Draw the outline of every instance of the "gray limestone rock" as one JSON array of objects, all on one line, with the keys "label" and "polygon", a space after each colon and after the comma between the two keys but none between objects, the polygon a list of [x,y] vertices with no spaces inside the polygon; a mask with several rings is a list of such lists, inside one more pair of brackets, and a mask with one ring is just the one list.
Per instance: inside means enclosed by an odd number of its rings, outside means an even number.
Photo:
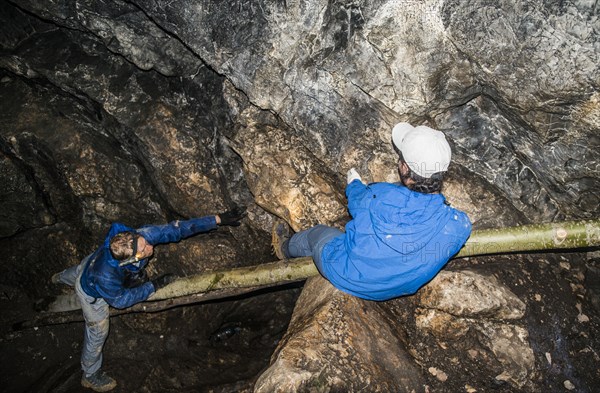
[{"label": "gray limestone rock", "polygon": [[[532,389],[535,372],[535,360],[527,329],[522,326],[526,305],[512,292],[495,278],[471,271],[442,272],[419,292],[415,300],[414,318],[408,314],[392,316],[386,312],[386,304],[361,300],[338,291],[320,277],[308,280],[297,303],[287,332],[271,360],[271,365],[259,378],[255,386],[255,392],[301,392],[333,390],[397,392],[422,391],[430,378],[424,372],[424,368],[442,383],[452,377],[452,387],[470,382],[443,365],[443,359],[432,359],[416,350],[423,342],[411,341],[407,329],[414,323],[420,334],[432,334],[441,346],[448,349],[451,355],[463,351],[479,358],[478,368],[468,372],[479,373],[479,379],[496,379],[517,389]],[[394,303],[410,304],[408,299],[396,299]],[[430,366],[432,361],[441,361],[440,365]]]},{"label": "gray limestone rock", "polygon": [[[140,0],[107,4],[95,2],[54,2],[48,7],[30,1],[19,3],[25,9],[81,35],[81,31],[91,32],[88,38],[127,59],[142,70],[155,69],[165,75],[177,75],[195,82],[196,75],[205,71],[203,63],[227,79],[255,105],[276,114],[285,124],[286,133],[295,134],[314,155],[335,173],[342,174],[351,166],[358,166],[374,180],[390,179],[392,157],[388,131],[396,120],[426,122],[447,132],[455,144],[456,162],[484,178],[531,220],[594,216],[598,202],[598,140],[594,132],[598,127],[598,17],[586,2],[534,5],[526,1],[488,4],[449,1],[357,2],[233,2],[225,8],[214,2],[196,3]],[[68,70],[45,73],[54,82],[75,93],[84,87],[72,85],[77,67],[67,62]],[[38,73],[29,55],[4,57],[5,66],[28,76]],[[115,116],[130,104],[114,99],[115,91],[107,87],[95,99]],[[123,96],[129,102],[145,102],[145,94]],[[126,78],[125,88],[134,88],[142,83],[138,78]],[[170,85],[160,91],[185,90],[182,86]],[[153,112],[173,114],[158,107]],[[167,189],[174,182],[164,178]],[[279,206],[273,211],[284,211],[287,206]],[[195,170],[188,165],[183,171]]]},{"label": "gray limestone rock", "polygon": [[165,76],[194,75],[204,66],[201,60],[185,47],[180,40],[158,25],[133,2],[121,1],[64,1],[42,2],[26,0],[19,2],[18,6],[45,19],[83,34],[93,35],[100,42],[111,52],[120,54],[136,65],[140,70],[155,70]]},{"label": "gray limestone rock", "polygon": [[[455,142],[457,162],[485,178],[531,219],[593,216],[597,205],[597,123],[598,56],[597,43],[598,17],[586,2],[560,6],[550,4],[537,6],[524,1],[493,4],[446,1],[373,2],[369,3],[315,1],[275,3],[239,3],[239,16],[254,22],[233,25],[235,16],[209,2],[200,7],[173,9],[168,2],[139,3],[163,25],[168,27],[218,72],[225,75],[257,105],[275,112],[301,136],[305,144],[317,157],[342,173],[347,166],[357,165],[378,170],[369,151],[382,141],[389,142],[389,128],[395,120],[430,121],[435,126],[448,132]],[[362,163],[351,162],[355,149],[362,153]],[[372,178],[388,178],[390,172],[373,171]],[[480,109],[466,118],[462,114],[474,107]]]},{"label": "gray limestone rock", "polygon": [[320,276],[308,280],[295,308],[288,330],[272,357],[270,367],[260,376],[255,385],[254,392],[285,392],[340,391],[399,392],[422,391],[424,384],[422,373],[406,350],[402,331],[387,319],[375,302],[365,301],[340,292]]},{"label": "gray limestone rock", "polygon": [[525,304],[513,293],[507,288],[499,283],[495,277],[482,275],[471,271],[441,271],[432,281],[419,292],[418,296],[420,306],[427,309],[432,309],[461,318],[506,319],[518,319],[523,318],[525,311]]},{"label": "gray limestone rock", "polygon": [[266,210],[283,218],[297,231],[318,223],[333,224],[346,217],[345,197],[340,191],[342,187],[339,180],[327,165],[319,160],[304,144],[302,139],[293,134],[290,129],[280,123],[271,113],[259,110],[255,107],[247,104],[247,100],[230,87],[227,95],[231,104],[234,99],[241,110],[233,120],[237,123],[236,136],[230,142],[230,146],[241,156],[244,166],[244,173],[249,187],[255,198],[256,203]]},{"label": "gray limestone rock", "polygon": [[[494,277],[489,275],[484,275],[471,271],[461,271],[441,272],[426,286],[418,293],[416,323],[419,328],[430,332],[441,340],[450,339],[460,341],[471,330],[477,332],[481,345],[492,353],[502,367],[496,378],[508,382],[518,388],[522,388],[533,379],[535,362],[534,353],[528,342],[528,331],[517,323],[525,316],[525,304],[511,291]],[[489,366],[489,370],[494,370],[494,366]]]}]

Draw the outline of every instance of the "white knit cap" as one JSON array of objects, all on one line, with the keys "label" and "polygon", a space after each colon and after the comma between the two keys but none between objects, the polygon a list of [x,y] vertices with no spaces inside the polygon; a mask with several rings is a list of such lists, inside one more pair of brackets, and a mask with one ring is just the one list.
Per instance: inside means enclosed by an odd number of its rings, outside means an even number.
[{"label": "white knit cap", "polygon": [[404,159],[411,170],[420,176],[426,178],[430,178],[434,173],[447,171],[449,165],[451,160],[451,149],[443,133],[426,126],[422,126],[414,127],[407,123],[397,123],[392,130],[392,136],[393,142],[402,154]]}]

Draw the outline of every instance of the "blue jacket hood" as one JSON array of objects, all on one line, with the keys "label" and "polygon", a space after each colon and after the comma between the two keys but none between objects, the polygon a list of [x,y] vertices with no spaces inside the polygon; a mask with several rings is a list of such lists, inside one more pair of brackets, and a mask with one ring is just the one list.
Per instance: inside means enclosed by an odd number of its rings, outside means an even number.
[{"label": "blue jacket hood", "polygon": [[113,258],[110,252],[110,242],[113,237],[119,233],[124,232],[135,232],[135,230],[121,223],[116,222],[111,224],[111,225],[101,248],[105,248],[108,252],[107,258],[107,262],[112,266],[118,267],[119,261]]},{"label": "blue jacket hood", "polygon": [[384,182],[376,187],[377,191],[370,205],[369,211],[373,231],[379,240],[398,253],[404,254],[408,253],[406,244],[411,242],[410,252],[413,253],[429,242],[437,235],[435,229],[442,226],[449,220],[450,209],[445,209],[445,197],[440,194],[425,194],[414,192],[403,186],[392,185],[388,187]]}]

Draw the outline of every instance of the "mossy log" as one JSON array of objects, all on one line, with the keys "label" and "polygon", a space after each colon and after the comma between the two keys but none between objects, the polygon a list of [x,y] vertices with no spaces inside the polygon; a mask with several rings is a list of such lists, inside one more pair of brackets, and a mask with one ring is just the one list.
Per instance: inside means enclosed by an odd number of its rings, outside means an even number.
[{"label": "mossy log", "polygon": [[[473,231],[468,241],[455,258],[461,257],[518,252],[584,248],[600,246],[600,220],[592,221],[578,221],[532,225]],[[310,257],[305,257],[253,266],[201,274],[181,279],[176,281],[152,295],[149,300],[158,300],[211,291],[216,289],[249,287],[302,280],[319,273]]]},{"label": "mossy log", "polygon": [[473,231],[471,236],[455,258],[483,255],[554,250],[569,249],[580,249],[600,246],[600,219],[595,220],[559,222],[555,223],[539,224]]},{"label": "mossy log", "polygon": [[[304,257],[252,266],[205,273],[178,279],[169,285],[153,294],[147,301],[125,310],[112,310],[111,315],[127,312],[153,312],[183,304],[197,303],[202,301],[233,296],[263,288],[301,280],[319,274],[311,257]],[[473,231],[468,241],[455,258],[482,255],[572,249],[583,249],[600,246],[600,219],[598,220],[562,222]],[[52,320],[60,321],[60,318],[52,317],[49,313],[64,313],[79,308],[74,295],[64,295],[51,303],[42,319],[48,324],[52,324]],[[70,316],[63,322],[53,322],[60,323],[75,321],[77,317]],[[22,327],[33,326],[32,322]]]}]

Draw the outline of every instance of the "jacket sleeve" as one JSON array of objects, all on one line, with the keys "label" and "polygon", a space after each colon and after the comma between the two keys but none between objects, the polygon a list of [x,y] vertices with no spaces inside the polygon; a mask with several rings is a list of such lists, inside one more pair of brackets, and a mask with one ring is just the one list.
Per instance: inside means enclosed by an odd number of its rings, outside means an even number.
[{"label": "jacket sleeve", "polygon": [[107,303],[114,308],[123,309],[146,300],[155,290],[153,285],[151,282],[147,282],[140,286],[133,288],[125,288],[123,285],[122,279],[115,274],[111,274],[111,277],[103,277],[103,279],[98,281],[96,285],[96,290]]},{"label": "jacket sleeve", "polygon": [[140,234],[152,245],[167,243],[176,242],[199,233],[206,232],[217,228],[216,217],[214,216],[207,216],[183,221],[179,220],[163,225],[149,226],[145,226],[136,230]]},{"label": "jacket sleeve", "polygon": [[453,255],[460,251],[470,236],[472,232],[472,224],[470,219],[467,214],[459,210],[455,210],[456,214],[455,213],[456,220],[455,229],[452,234],[453,234],[455,239],[457,239],[451,252],[451,255]]},{"label": "jacket sleeve", "polygon": [[348,201],[348,210],[352,217],[355,217],[358,210],[367,207],[363,206],[364,202],[364,197],[369,191],[369,187],[357,179],[347,185],[346,190],[346,194]]}]

